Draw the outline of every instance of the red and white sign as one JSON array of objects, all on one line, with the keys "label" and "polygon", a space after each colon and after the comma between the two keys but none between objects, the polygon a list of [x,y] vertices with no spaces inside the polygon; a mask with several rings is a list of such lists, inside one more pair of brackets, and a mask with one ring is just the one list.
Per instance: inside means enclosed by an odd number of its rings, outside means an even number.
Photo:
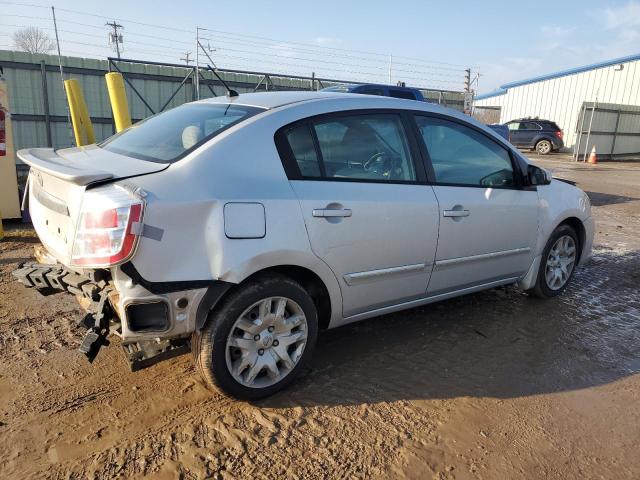
[{"label": "red and white sign", "polygon": [[0,110],[0,156],[6,156],[6,138],[5,113],[1,108]]}]

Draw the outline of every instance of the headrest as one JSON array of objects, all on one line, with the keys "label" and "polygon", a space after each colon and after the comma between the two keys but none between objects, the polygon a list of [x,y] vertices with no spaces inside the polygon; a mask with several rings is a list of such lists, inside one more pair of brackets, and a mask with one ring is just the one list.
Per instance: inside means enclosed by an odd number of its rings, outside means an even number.
[{"label": "headrest", "polygon": [[200,141],[202,140],[203,136],[202,130],[197,126],[191,125],[186,127],[183,131],[182,136],[182,144],[185,149],[190,149]]}]

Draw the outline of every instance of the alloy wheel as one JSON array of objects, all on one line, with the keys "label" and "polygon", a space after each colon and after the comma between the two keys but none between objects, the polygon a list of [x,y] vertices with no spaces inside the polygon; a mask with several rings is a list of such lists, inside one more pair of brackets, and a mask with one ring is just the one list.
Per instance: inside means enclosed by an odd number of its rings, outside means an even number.
[{"label": "alloy wheel", "polygon": [[550,142],[546,140],[539,141],[536,147],[539,154],[545,155],[549,153],[551,151],[552,147]]},{"label": "alloy wheel", "polygon": [[293,300],[283,297],[269,297],[253,304],[242,313],[233,325],[227,340],[225,357],[228,370],[237,382],[247,387],[256,388],[265,388],[275,384],[284,378],[293,370],[300,360],[307,342],[307,319],[301,307]]},{"label": "alloy wheel", "polygon": [[555,291],[561,289],[568,281],[574,268],[576,259],[576,245],[574,239],[568,235],[564,235],[557,239],[547,256],[545,270],[545,280],[547,285],[550,289]]}]

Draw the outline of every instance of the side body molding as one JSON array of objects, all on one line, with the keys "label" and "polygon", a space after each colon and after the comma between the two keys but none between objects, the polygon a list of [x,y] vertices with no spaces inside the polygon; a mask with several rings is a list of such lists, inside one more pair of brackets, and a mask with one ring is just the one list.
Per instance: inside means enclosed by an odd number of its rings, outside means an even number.
[{"label": "side body molding", "polygon": [[353,273],[344,275],[343,277],[347,285],[352,286],[379,280],[383,280],[392,276],[398,276],[424,272],[427,268],[427,264],[421,263],[422,264],[407,265],[368,271]]}]

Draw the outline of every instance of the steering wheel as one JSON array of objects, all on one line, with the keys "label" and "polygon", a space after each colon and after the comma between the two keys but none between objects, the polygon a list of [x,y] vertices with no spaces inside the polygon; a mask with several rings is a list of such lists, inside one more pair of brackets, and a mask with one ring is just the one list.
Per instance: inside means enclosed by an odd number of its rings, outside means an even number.
[{"label": "steering wheel", "polygon": [[[363,163],[363,168],[365,172],[370,172],[379,173],[388,172],[390,168],[387,168],[387,161],[385,152],[378,152],[373,154],[370,158]],[[382,167],[383,172],[379,172],[378,167]]]}]

